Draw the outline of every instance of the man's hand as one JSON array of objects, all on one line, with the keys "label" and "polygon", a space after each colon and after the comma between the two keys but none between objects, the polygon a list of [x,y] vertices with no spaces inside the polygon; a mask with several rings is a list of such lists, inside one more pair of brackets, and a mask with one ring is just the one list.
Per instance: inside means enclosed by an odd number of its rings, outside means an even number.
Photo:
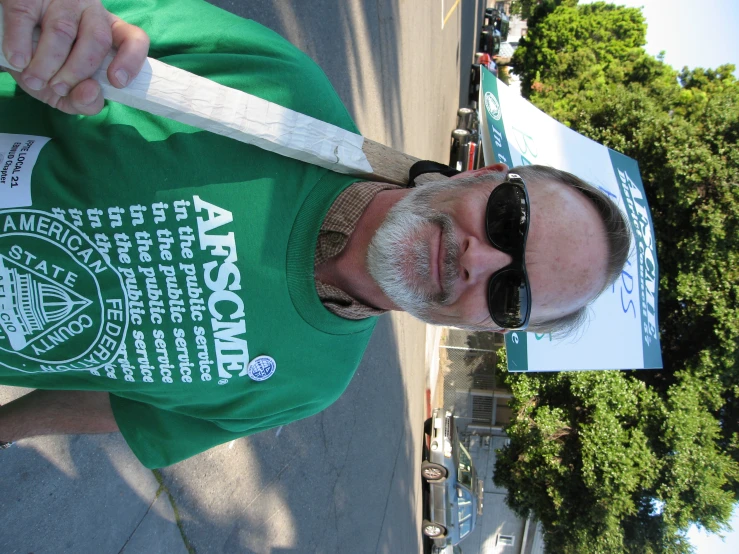
[{"label": "man's hand", "polygon": [[[100,112],[104,102],[99,84],[91,78],[113,46],[118,50],[107,71],[108,79],[113,86],[121,88],[127,85],[139,72],[147,56],[150,40],[143,30],[127,23],[106,10],[98,0],[0,0],[4,14],[4,38],[2,46],[5,57],[18,71],[9,71],[24,91],[36,98],[67,113],[91,115]],[[37,49],[33,52],[32,37],[35,26],[40,26],[41,32]]]}]

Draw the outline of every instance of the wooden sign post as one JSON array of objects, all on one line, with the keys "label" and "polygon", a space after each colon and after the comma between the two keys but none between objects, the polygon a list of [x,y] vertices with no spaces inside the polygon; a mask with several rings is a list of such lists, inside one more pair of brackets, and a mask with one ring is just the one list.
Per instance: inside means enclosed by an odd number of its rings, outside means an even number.
[{"label": "wooden sign post", "polygon": [[[410,168],[418,159],[343,129],[241,91],[223,86],[210,80],[152,59],[148,57],[138,76],[123,89],[114,88],[108,81],[106,71],[113,58],[113,51],[93,76],[100,84],[105,98],[156,115],[161,116],[293,158],[338,172],[370,180],[406,185]],[[16,70],[5,58],[0,51],[0,66]],[[0,5],[0,44],[3,37],[2,7]],[[39,38],[36,29],[35,42]]]}]

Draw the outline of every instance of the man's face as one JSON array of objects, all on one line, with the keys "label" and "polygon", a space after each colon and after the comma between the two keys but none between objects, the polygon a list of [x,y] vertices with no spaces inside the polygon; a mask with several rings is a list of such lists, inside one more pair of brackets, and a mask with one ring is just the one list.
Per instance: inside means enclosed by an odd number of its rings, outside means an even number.
[{"label": "man's face", "polygon": [[[479,329],[500,330],[490,319],[487,298],[488,283],[493,273],[511,263],[510,256],[494,248],[487,239],[485,227],[485,209],[490,192],[505,179],[506,173],[488,172],[485,178],[474,184],[455,179],[433,182],[412,190],[391,209],[372,240],[368,254],[368,270],[387,297],[401,309],[427,322]],[[605,284],[607,243],[603,223],[590,201],[572,187],[554,182],[527,182],[530,201],[530,226],[526,250],[526,264],[532,295],[532,322],[550,320],[570,314],[590,301]]]}]

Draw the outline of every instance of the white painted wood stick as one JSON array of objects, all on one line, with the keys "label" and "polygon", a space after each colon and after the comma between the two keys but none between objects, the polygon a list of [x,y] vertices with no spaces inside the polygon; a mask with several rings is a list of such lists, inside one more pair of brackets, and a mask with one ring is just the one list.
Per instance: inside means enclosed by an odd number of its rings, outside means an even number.
[{"label": "white painted wood stick", "polygon": [[[138,76],[122,90],[109,84],[106,71],[115,53],[111,52],[93,77],[100,84],[105,98],[131,107],[257,146],[266,150],[342,173],[373,180],[407,185],[409,168],[417,159],[338,127],[241,91],[220,85],[210,80],[152,59],[148,57]],[[0,50],[0,66],[13,69]],[[0,6],[0,44],[3,36],[2,6]]]}]

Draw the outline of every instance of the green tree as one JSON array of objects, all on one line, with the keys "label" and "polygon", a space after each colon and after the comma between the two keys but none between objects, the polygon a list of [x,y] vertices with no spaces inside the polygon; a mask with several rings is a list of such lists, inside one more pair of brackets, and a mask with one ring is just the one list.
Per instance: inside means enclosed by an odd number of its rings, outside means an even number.
[{"label": "green tree", "polygon": [[541,0],[513,0],[510,7],[510,14],[519,16],[522,20],[527,20],[532,17]]},{"label": "green tree", "polygon": [[719,447],[720,424],[704,407],[721,405],[721,381],[709,374],[698,376],[682,371],[665,397],[639,379],[616,372],[579,372],[555,374],[507,375],[514,397],[512,407],[516,416],[507,430],[511,442],[499,453],[495,474],[495,485],[508,487],[508,504],[521,515],[532,513],[543,523],[548,551],[568,554],[599,553],[684,553],[692,550],[684,534],[691,523],[697,523],[714,532],[721,531],[731,514],[734,498],[729,485],[739,477],[739,465]]},{"label": "green tree", "polygon": [[[677,71],[642,50],[646,28],[640,11],[598,3],[582,7],[563,3],[547,11],[539,6],[527,37],[513,58],[514,71],[522,77],[523,91],[535,105],[582,134],[638,160],[654,222],[660,268],[659,314],[664,370],[601,375],[513,376],[516,418],[510,428],[511,443],[499,459],[495,479],[509,488],[511,505],[523,514],[531,511],[543,521],[551,552],[688,552],[683,534],[692,522],[718,532],[726,522],[739,489],[739,371],[739,186],[739,87],[732,65]],[[628,398],[639,412],[610,398]],[[618,468],[609,478],[608,469]]]},{"label": "green tree", "polygon": [[583,86],[602,85],[610,81],[621,80],[624,73],[643,53],[646,34],[646,26],[641,10],[634,8],[625,8],[603,3],[579,6],[573,1],[549,0],[540,4],[528,22],[529,27],[526,36],[521,39],[512,60],[515,73],[522,77],[522,93],[526,96],[546,85],[567,87],[560,95],[565,96]]}]

